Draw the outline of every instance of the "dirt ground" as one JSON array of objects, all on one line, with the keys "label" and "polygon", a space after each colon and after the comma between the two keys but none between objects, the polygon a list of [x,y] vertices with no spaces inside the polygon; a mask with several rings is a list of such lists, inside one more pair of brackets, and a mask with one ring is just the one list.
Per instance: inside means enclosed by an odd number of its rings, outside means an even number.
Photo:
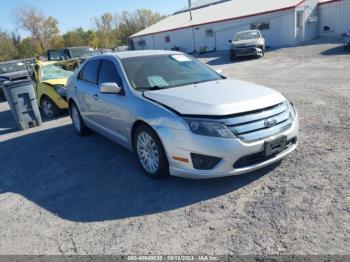
[{"label": "dirt ground", "polygon": [[274,50],[267,53],[264,59],[244,59],[231,63],[224,53],[208,55],[200,58],[217,69],[223,69],[226,76],[245,80],[274,88],[294,102],[299,112],[301,126],[298,149],[281,163],[250,174],[229,178],[199,181],[181,179],[173,177],[158,181],[151,180],[144,175],[133,154],[97,134],[82,138],[76,136],[67,116],[45,123],[43,127],[17,132],[6,103],[0,103],[0,254],[211,254],[257,254],[262,255],[285,254],[350,254],[350,52],[343,51],[339,44],[329,40],[319,40],[311,45]]}]

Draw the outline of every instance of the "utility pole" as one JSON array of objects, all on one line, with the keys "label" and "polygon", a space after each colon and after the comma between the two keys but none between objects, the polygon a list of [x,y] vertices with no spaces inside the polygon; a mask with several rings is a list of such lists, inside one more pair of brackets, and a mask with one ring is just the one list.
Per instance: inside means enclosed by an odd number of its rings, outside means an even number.
[{"label": "utility pole", "polygon": [[190,16],[190,20],[192,20],[192,7],[191,0],[188,0],[189,10]]}]

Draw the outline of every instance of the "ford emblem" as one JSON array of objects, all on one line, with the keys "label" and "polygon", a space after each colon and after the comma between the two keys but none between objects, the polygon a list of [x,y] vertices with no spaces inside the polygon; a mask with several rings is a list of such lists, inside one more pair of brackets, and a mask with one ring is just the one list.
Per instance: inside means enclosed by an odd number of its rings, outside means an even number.
[{"label": "ford emblem", "polygon": [[265,127],[272,127],[276,125],[277,124],[277,120],[275,119],[267,119],[264,123]]}]

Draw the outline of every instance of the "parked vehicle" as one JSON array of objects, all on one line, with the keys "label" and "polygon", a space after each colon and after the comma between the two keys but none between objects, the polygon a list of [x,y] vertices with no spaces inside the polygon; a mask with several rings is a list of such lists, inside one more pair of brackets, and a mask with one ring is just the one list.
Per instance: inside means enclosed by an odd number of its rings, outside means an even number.
[{"label": "parked vehicle", "polygon": [[59,115],[61,111],[68,108],[67,100],[66,95],[66,87],[67,79],[72,75],[79,64],[79,60],[67,60],[62,62],[44,62],[38,61],[35,65],[35,72],[34,76],[35,82],[35,87],[38,103],[41,108],[44,115],[48,118],[53,118]]},{"label": "parked vehicle", "polygon": [[237,59],[238,57],[251,56],[263,57],[265,52],[265,40],[262,34],[259,30],[246,30],[248,31],[243,31],[236,33],[233,39],[229,41],[232,43],[230,50],[230,59],[233,60]]},{"label": "parked vehicle", "polygon": [[118,46],[114,48],[114,52],[122,52],[129,51],[129,47],[127,46]]},{"label": "parked vehicle", "polygon": [[100,48],[99,51],[100,54],[109,54],[114,52],[113,49],[109,48]]},{"label": "parked vehicle", "polygon": [[[28,65],[33,64],[33,60],[28,59],[26,60],[14,60],[1,63],[0,64],[0,80],[3,76],[5,78],[9,77],[11,78],[16,75],[19,75],[24,76],[29,74],[28,69],[29,71]],[[4,97],[3,91],[0,86],[0,97]]]},{"label": "parked vehicle", "polygon": [[86,46],[82,46],[80,47],[73,47],[58,49],[48,50],[47,52],[47,56],[49,61],[58,61],[70,59],[75,58],[80,58],[80,57],[84,58],[89,57],[95,55],[99,54],[98,53],[94,48]]},{"label": "parked vehicle", "polygon": [[142,167],[149,176],[157,178],[168,174],[192,178],[207,178],[237,175],[255,170],[278,161],[293,151],[297,147],[298,125],[298,115],[293,105],[281,94],[268,88],[238,80],[228,79],[190,56],[176,51],[131,51],[98,56],[89,58],[69,80],[67,90],[70,112],[74,128],[79,135],[84,135],[91,129],[109,138],[135,152]]}]

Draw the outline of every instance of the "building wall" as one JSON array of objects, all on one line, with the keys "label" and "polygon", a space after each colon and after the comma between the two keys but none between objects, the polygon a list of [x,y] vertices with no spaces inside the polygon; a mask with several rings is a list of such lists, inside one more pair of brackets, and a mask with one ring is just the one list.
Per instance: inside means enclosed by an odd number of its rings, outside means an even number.
[{"label": "building wall", "polygon": [[[295,10],[295,32],[296,44],[301,43],[309,41],[315,38],[319,35],[319,19],[318,4],[319,0],[306,0],[297,6]],[[298,21],[297,23],[298,18],[297,16],[298,12],[301,12],[302,16],[302,28],[298,28]],[[301,32],[298,31],[301,30]]]},{"label": "building wall", "polygon": [[[350,0],[343,0],[341,1],[337,1],[320,5],[319,10],[320,17],[319,28],[320,36],[325,36],[340,37],[342,33],[346,32],[350,26]],[[330,30],[325,30],[327,26]]]},{"label": "building wall", "polygon": [[[278,12],[235,20],[200,26],[199,28],[194,30],[196,37],[196,41],[197,51],[199,47],[207,46],[209,50],[213,49],[215,46],[217,50],[228,50],[230,46],[229,40],[232,40],[233,36],[239,31],[251,29],[251,24],[265,23],[269,23],[269,29],[265,30],[261,30],[266,40],[266,45],[273,47],[285,46],[294,44],[293,32],[294,28],[294,10],[287,10],[289,11]],[[205,31],[211,29],[214,31],[214,36],[211,38],[206,37]]]},{"label": "building wall", "polygon": [[[251,24],[264,23],[269,23],[269,29],[261,30],[266,40],[266,45],[272,47],[290,46],[309,41],[319,36],[339,36],[350,28],[350,0],[340,0],[329,3],[318,5],[319,0],[305,0],[295,8],[283,11],[265,14],[251,17],[208,24],[187,28],[179,29],[167,32],[158,33],[142,37],[134,37],[135,49],[171,49],[177,46],[182,51],[187,52],[200,51],[205,48],[206,51],[219,50],[228,50],[230,46],[229,40],[231,40],[236,32],[251,29]],[[141,46],[137,44],[139,40],[144,40],[146,46]],[[326,26],[330,30],[325,30]]]},{"label": "building wall", "polygon": [[[295,44],[294,30],[295,20],[295,13],[293,8],[289,10],[251,17],[197,26],[192,28],[186,28],[139,37],[134,37],[135,49],[166,49],[168,50],[175,47],[179,47],[181,51],[190,52],[194,50],[194,48],[198,51],[205,46],[207,51],[215,50],[228,50],[230,46],[229,40],[231,40],[236,32],[251,29],[251,24],[262,23],[269,23],[269,30],[261,30],[266,39],[266,43],[268,46],[275,47],[286,46]],[[143,46],[138,45],[139,40],[144,41],[147,45]],[[170,37],[170,42],[166,42],[166,37]]]}]

